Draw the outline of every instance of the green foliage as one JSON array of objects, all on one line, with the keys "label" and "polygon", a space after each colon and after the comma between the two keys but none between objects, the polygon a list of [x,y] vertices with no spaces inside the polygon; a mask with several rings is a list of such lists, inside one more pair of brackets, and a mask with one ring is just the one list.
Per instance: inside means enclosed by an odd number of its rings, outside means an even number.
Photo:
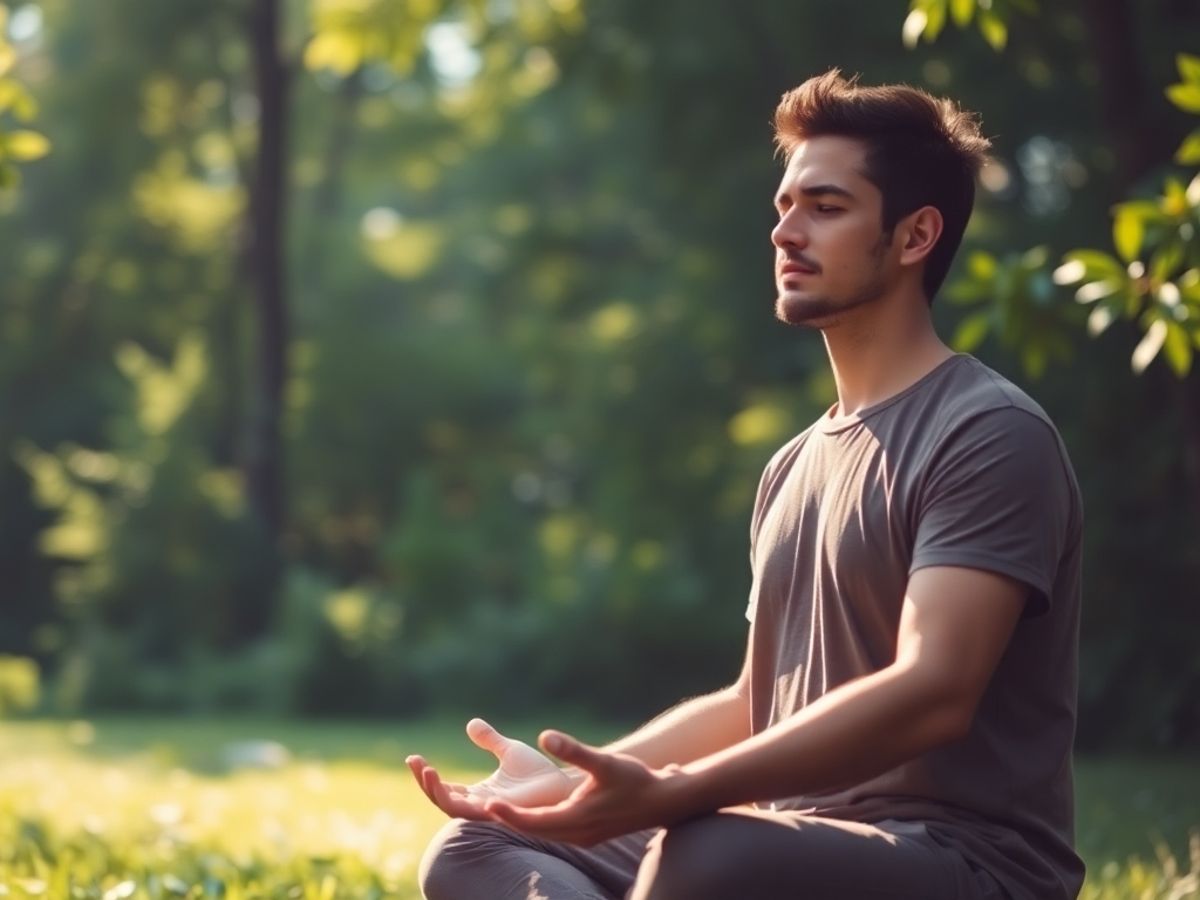
[{"label": "green foliage", "polygon": [[[1184,378],[1190,371],[1195,350],[1200,348],[1200,172],[1195,173],[1186,188],[1179,179],[1169,178],[1159,199],[1125,201],[1114,208],[1113,241],[1124,267],[1102,251],[1084,250],[1069,252],[1053,275],[1057,284],[1080,284],[1075,296],[1078,303],[1095,304],[1088,320],[1089,333],[1101,334],[1116,317],[1135,319],[1145,334],[1133,352],[1132,369],[1140,374],[1161,352],[1176,375]],[[1200,88],[1200,58],[1180,55],[1177,65],[1185,81],[1173,88]],[[1184,92],[1169,90],[1168,94],[1182,109],[1190,110]],[[1188,148],[1186,140],[1177,157]]]},{"label": "green foliage", "polygon": [[38,705],[40,697],[40,681],[38,665],[32,659],[7,655],[0,655],[0,718],[18,712],[32,710]]},{"label": "green foliage", "polygon": [[985,251],[974,251],[967,256],[965,275],[945,290],[945,296],[952,304],[987,307],[963,317],[950,343],[961,352],[974,352],[989,334],[995,334],[1002,345],[1018,355],[1026,372],[1033,378],[1040,378],[1051,362],[1065,363],[1073,354],[1073,332],[1071,318],[1060,309],[1050,278],[1045,269],[1048,252],[1043,246],[1019,254],[1011,254],[1000,260]]},{"label": "green foliage", "polygon": [[1158,847],[1158,858],[1156,863],[1134,860],[1124,867],[1111,861],[1103,866],[1097,876],[1093,876],[1080,894],[1081,900],[1125,900],[1130,897],[1140,900],[1183,900],[1200,897],[1200,831],[1192,834],[1188,858],[1182,862],[1162,846]]},{"label": "green foliage", "polygon": [[[1095,304],[1086,322],[1092,337],[1102,334],[1117,317],[1135,320],[1143,335],[1130,357],[1132,370],[1139,375],[1161,352],[1172,371],[1181,379],[1189,374],[1195,349],[1200,348],[1200,174],[1197,170],[1186,187],[1180,179],[1168,178],[1160,197],[1154,200],[1129,200],[1113,206],[1112,240],[1123,266],[1103,251],[1090,249],[1070,251],[1053,274],[1054,284],[1081,284],[1074,297],[1081,304]],[[972,349],[982,341],[994,321],[1005,346],[1018,351],[1026,372],[1034,378],[1042,376],[1050,359],[1065,362],[1073,356],[1063,326],[1077,320],[1068,306],[1060,304],[1043,316],[1028,316],[1028,307],[1048,305],[1045,248],[1038,247],[1000,267],[976,252],[965,279],[948,290],[948,296],[960,302],[993,301],[990,313],[975,313],[961,322],[954,343],[961,349]],[[1182,81],[1165,89],[1169,99],[1184,112],[1200,113],[1200,57],[1180,53],[1175,59]],[[932,41],[937,32],[929,9],[946,4],[916,0],[904,27],[908,35],[914,16],[925,16],[925,36]],[[1200,162],[1195,133],[1185,140],[1174,156],[1177,162]],[[970,20],[969,12],[954,15],[961,26]]]},{"label": "green foliage", "polygon": [[911,0],[909,12],[902,29],[904,44],[911,49],[923,39],[927,42],[936,41],[948,21],[952,21],[959,29],[966,29],[974,20],[982,37],[996,51],[1002,50],[1007,44],[1010,20],[1014,12],[1032,14],[1038,12],[1037,0]]},{"label": "green foliage", "polygon": [[[27,442],[17,447],[17,458],[31,479],[38,502],[56,514],[55,523],[41,535],[42,552],[63,562],[55,589],[68,614],[64,624],[77,638],[72,657],[66,662],[60,700],[67,705],[121,706],[132,703],[164,708],[179,704],[181,683],[162,667],[197,639],[216,651],[237,647],[237,609],[262,583],[262,572],[246,549],[255,545],[256,533],[246,514],[238,475],[210,464],[195,436],[202,423],[195,407],[207,372],[207,354],[197,335],[187,336],[170,362],[160,362],[134,343],[122,345],[116,357],[134,401],[128,414],[112,422],[109,450],[96,451],[68,443],[48,453]],[[168,600],[143,609],[132,598],[153,596]]]},{"label": "green foliage", "polygon": [[7,37],[9,10],[6,4],[0,3],[0,193],[19,184],[19,171],[13,163],[29,162],[42,158],[50,152],[50,142],[43,134],[27,129],[13,129],[3,126],[4,119],[10,116],[18,122],[30,123],[37,116],[37,104],[26,88],[10,74],[17,63],[17,52]]}]

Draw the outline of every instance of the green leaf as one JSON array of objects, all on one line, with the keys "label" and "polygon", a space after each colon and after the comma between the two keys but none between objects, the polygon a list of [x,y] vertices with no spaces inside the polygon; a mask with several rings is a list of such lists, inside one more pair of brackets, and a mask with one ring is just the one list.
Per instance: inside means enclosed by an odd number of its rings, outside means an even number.
[{"label": "green leaf", "polygon": [[1172,218],[1176,218],[1187,213],[1188,203],[1185,187],[1177,179],[1169,178],[1166,183],[1163,195],[1160,202],[1163,213]]},{"label": "green leaf", "polygon": [[1168,324],[1164,319],[1156,317],[1151,323],[1143,337],[1133,352],[1131,359],[1131,367],[1135,374],[1141,374],[1159,353],[1165,341],[1168,331]]},{"label": "green leaf", "polygon": [[1104,279],[1096,281],[1088,282],[1077,289],[1075,295],[1076,303],[1087,304],[1112,296],[1121,290],[1126,285],[1123,281],[1115,279]]},{"label": "green leaf", "polygon": [[1163,219],[1161,201],[1149,200],[1131,200],[1116,205],[1113,209],[1124,208],[1137,215],[1145,221],[1150,222],[1158,221]]},{"label": "green leaf", "polygon": [[905,47],[911,49],[916,47],[927,25],[928,17],[924,9],[919,7],[914,7],[907,16],[902,27],[902,40]]},{"label": "green leaf", "polygon": [[1168,98],[1178,107],[1187,112],[1200,113],[1200,84],[1190,83],[1170,85],[1165,91]]},{"label": "green leaf", "polygon": [[1160,282],[1168,280],[1183,261],[1185,250],[1183,245],[1174,240],[1157,248],[1152,256],[1149,269],[1152,281]]},{"label": "green leaf", "polygon": [[1099,303],[1094,307],[1089,315],[1087,322],[1088,333],[1093,337],[1097,336],[1105,331],[1117,317],[1117,312],[1111,303]]},{"label": "green leaf", "polygon": [[990,46],[997,52],[1002,51],[1007,44],[1008,29],[1007,24],[994,11],[987,9],[981,9],[978,18],[978,23],[981,34]]},{"label": "green leaf", "polygon": [[12,47],[5,43],[2,38],[2,34],[0,34],[0,77],[8,72],[16,62],[16,54]]},{"label": "green leaf", "polygon": [[978,312],[964,318],[956,330],[951,342],[952,347],[959,352],[970,352],[979,346],[986,337],[990,329],[990,322],[991,316],[989,312]]},{"label": "green leaf", "polygon": [[20,172],[13,166],[4,162],[0,158],[0,191],[15,189],[20,183]]},{"label": "green leaf", "polygon": [[1190,370],[1193,358],[1193,351],[1188,333],[1181,325],[1173,321],[1166,321],[1166,334],[1163,345],[1162,350],[1167,362],[1176,375],[1181,378],[1186,377]]},{"label": "green leaf", "polygon": [[1196,304],[1200,307],[1200,268],[1191,268],[1184,272],[1177,282],[1183,298],[1188,301]]},{"label": "green leaf", "polygon": [[943,29],[947,18],[947,0],[937,0],[926,5],[926,12],[927,19],[924,31],[924,37],[928,43],[935,41]]},{"label": "green leaf", "polygon": [[1187,136],[1178,149],[1174,157],[1175,162],[1185,165],[1192,165],[1200,163],[1200,129],[1197,129]]},{"label": "green leaf", "polygon": [[0,144],[6,157],[18,161],[29,161],[38,159],[47,155],[50,151],[51,146],[49,140],[39,133],[31,131],[16,131],[0,137]]},{"label": "green leaf", "polygon": [[1102,251],[1089,249],[1077,249],[1064,254],[1064,262],[1080,262],[1085,268],[1085,277],[1089,279],[1101,280],[1106,279],[1123,279],[1126,275],[1125,267],[1115,258],[1109,254]]},{"label": "green leaf", "polygon": [[952,17],[959,28],[965,28],[971,21],[974,15],[976,8],[976,0],[950,0],[950,10]]},{"label": "green leaf", "polygon": [[1144,236],[1144,223],[1142,215],[1128,204],[1122,204],[1117,207],[1113,227],[1113,240],[1119,255],[1126,262],[1131,262],[1136,258],[1141,248]]},{"label": "green leaf", "polygon": [[1200,84],[1200,56],[1183,53],[1179,53],[1176,57],[1177,67],[1182,78],[1185,82],[1196,83]]}]

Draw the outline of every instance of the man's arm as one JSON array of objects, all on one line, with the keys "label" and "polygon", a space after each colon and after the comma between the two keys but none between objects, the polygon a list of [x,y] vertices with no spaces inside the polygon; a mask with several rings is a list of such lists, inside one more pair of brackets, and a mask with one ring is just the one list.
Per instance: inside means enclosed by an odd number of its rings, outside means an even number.
[{"label": "man's arm", "polygon": [[551,839],[587,844],[641,828],[670,824],[718,808],[836,788],[865,781],[938,746],[957,740],[968,732],[976,708],[1008,644],[1025,604],[1029,588],[1007,577],[978,570],[953,567],[929,567],[912,574],[902,609],[895,661],[882,670],[843,685],[766,731],[678,768],[655,771],[628,756],[588,748],[558,733],[543,735],[544,748],[591,773],[592,783],[555,807],[523,811],[504,803],[487,803],[489,814],[513,827]]},{"label": "man's arm", "polygon": [[968,568],[934,567],[918,570],[910,579],[901,616],[895,661],[886,668],[837,688],[780,723],[741,744],[683,767],[697,794],[705,798],[700,807],[718,808],[733,803],[764,800],[853,785],[869,779],[934,748],[961,738],[968,732],[977,706],[1009,642],[1025,604],[1029,588],[1005,576]]}]

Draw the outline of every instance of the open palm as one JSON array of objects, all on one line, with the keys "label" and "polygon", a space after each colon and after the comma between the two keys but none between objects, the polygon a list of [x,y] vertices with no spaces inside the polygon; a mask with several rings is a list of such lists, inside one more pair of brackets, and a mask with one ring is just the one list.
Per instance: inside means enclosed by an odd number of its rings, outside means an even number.
[{"label": "open palm", "polygon": [[443,782],[435,769],[419,756],[410,756],[407,761],[418,782],[431,801],[449,815],[462,818],[484,819],[483,805],[488,798],[497,798],[519,807],[536,807],[556,804],[570,794],[576,783],[569,775],[536,749],[520,741],[507,738],[482,719],[475,718],[469,722],[466,731],[473,743],[495,755],[498,768],[486,779],[471,785]]}]

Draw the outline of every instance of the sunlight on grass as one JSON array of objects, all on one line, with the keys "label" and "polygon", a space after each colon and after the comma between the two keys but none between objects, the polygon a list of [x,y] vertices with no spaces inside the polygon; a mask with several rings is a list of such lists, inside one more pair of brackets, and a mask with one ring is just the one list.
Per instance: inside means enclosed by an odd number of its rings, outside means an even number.
[{"label": "sunlight on grass", "polygon": [[[11,723],[0,725],[0,898],[107,900],[185,898],[336,900],[343,898],[418,898],[414,871],[422,849],[444,818],[415,787],[402,763],[405,754],[419,750],[438,762],[452,779],[469,779],[486,774],[488,757],[468,744],[457,723],[426,723],[410,726],[280,723],[262,726],[238,721],[136,720],[93,723]],[[1130,844],[1108,858],[1092,856],[1083,900],[1184,900],[1200,898],[1200,837],[1193,837],[1189,853],[1173,855],[1163,844],[1157,858],[1142,853],[1150,838],[1121,835]],[[1136,766],[1096,765],[1109,802],[1120,777],[1142,784]],[[1183,793],[1197,791],[1194,774]],[[1171,775],[1182,780],[1182,767]]]},{"label": "sunlight on grass", "polygon": [[[214,739],[176,751],[168,734],[148,731],[143,751],[102,742],[88,724],[70,726],[12,725],[0,727],[0,895],[31,897],[125,898],[187,896],[322,898],[387,896],[417,897],[413,877],[420,851],[445,817],[426,802],[401,764],[401,747],[393,747],[391,763],[343,758],[332,752],[325,758],[262,753],[281,744]],[[485,772],[450,766],[451,777],[471,777]],[[370,750],[347,744],[342,753]]]}]

